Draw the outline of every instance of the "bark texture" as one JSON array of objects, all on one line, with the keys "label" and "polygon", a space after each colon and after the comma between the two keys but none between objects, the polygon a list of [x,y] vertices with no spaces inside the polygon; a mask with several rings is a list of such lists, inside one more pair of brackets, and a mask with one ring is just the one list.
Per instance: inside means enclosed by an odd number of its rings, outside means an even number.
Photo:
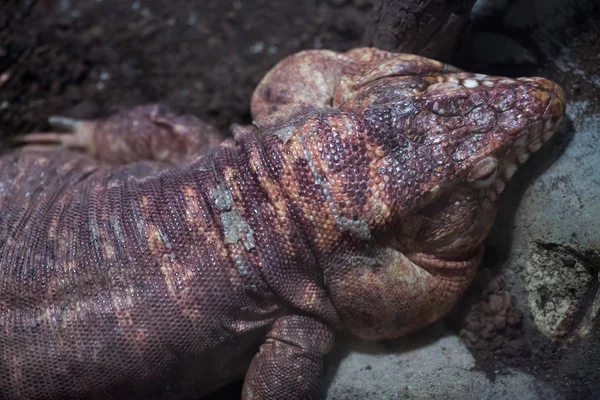
[{"label": "bark texture", "polygon": [[374,0],[374,22],[366,31],[365,44],[389,51],[411,53],[443,60],[449,60],[456,49],[462,31],[468,21],[470,11],[476,0]]}]

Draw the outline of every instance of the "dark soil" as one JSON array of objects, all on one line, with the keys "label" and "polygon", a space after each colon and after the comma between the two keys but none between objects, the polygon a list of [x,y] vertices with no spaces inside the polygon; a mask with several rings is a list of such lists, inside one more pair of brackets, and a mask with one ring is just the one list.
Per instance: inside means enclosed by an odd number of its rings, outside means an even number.
[{"label": "dark soil", "polygon": [[303,49],[319,47],[344,50],[360,45],[364,27],[369,19],[372,5],[369,0],[292,1],[280,0],[199,1],[169,0],[36,0],[16,1],[9,0],[0,12],[0,127],[2,136],[48,128],[47,117],[58,113],[81,118],[102,117],[121,109],[149,102],[164,102],[177,112],[195,114],[225,130],[233,122],[250,122],[249,101],[253,89],[268,69],[285,56]]}]

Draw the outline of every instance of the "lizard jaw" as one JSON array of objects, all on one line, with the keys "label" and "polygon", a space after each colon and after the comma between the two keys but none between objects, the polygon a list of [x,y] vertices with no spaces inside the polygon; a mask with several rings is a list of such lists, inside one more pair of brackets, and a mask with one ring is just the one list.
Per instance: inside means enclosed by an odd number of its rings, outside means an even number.
[{"label": "lizard jaw", "polygon": [[482,260],[484,251],[482,244],[478,244],[470,253],[457,256],[414,252],[416,253],[406,253],[405,256],[415,265],[425,270],[433,275],[440,276],[461,276],[468,275],[479,266]]}]

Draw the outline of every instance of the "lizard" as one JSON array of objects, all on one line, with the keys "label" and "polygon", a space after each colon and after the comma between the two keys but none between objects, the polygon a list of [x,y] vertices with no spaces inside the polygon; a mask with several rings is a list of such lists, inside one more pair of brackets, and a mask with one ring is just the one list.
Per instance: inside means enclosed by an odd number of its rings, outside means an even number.
[{"label": "lizard", "polygon": [[501,193],[519,166],[554,135],[566,109],[565,93],[555,82],[539,77],[506,78],[467,72],[432,59],[370,48],[356,48],[343,53],[326,50],[305,50],[282,59],[261,79],[250,100],[253,125],[234,125],[232,140],[195,116],[177,114],[158,104],[141,105],[101,120],[50,119],[55,131],[25,134],[19,138],[21,146],[0,155],[0,399],[133,398],[199,398],[232,381],[244,379],[242,399],[317,399],[326,354],[333,348],[335,332],[343,329],[364,340],[388,340],[415,333],[448,313],[472,281],[482,259],[484,239],[492,227]]}]

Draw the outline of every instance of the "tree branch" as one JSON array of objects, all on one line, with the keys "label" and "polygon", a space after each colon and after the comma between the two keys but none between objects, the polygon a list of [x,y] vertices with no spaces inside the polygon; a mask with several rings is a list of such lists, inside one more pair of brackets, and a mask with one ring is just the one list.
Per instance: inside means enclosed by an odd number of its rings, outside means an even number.
[{"label": "tree branch", "polygon": [[372,46],[388,51],[412,53],[443,60],[450,59],[456,48],[462,31],[469,18],[469,13],[476,0],[374,0],[374,21],[367,31],[365,39],[365,45]]}]

